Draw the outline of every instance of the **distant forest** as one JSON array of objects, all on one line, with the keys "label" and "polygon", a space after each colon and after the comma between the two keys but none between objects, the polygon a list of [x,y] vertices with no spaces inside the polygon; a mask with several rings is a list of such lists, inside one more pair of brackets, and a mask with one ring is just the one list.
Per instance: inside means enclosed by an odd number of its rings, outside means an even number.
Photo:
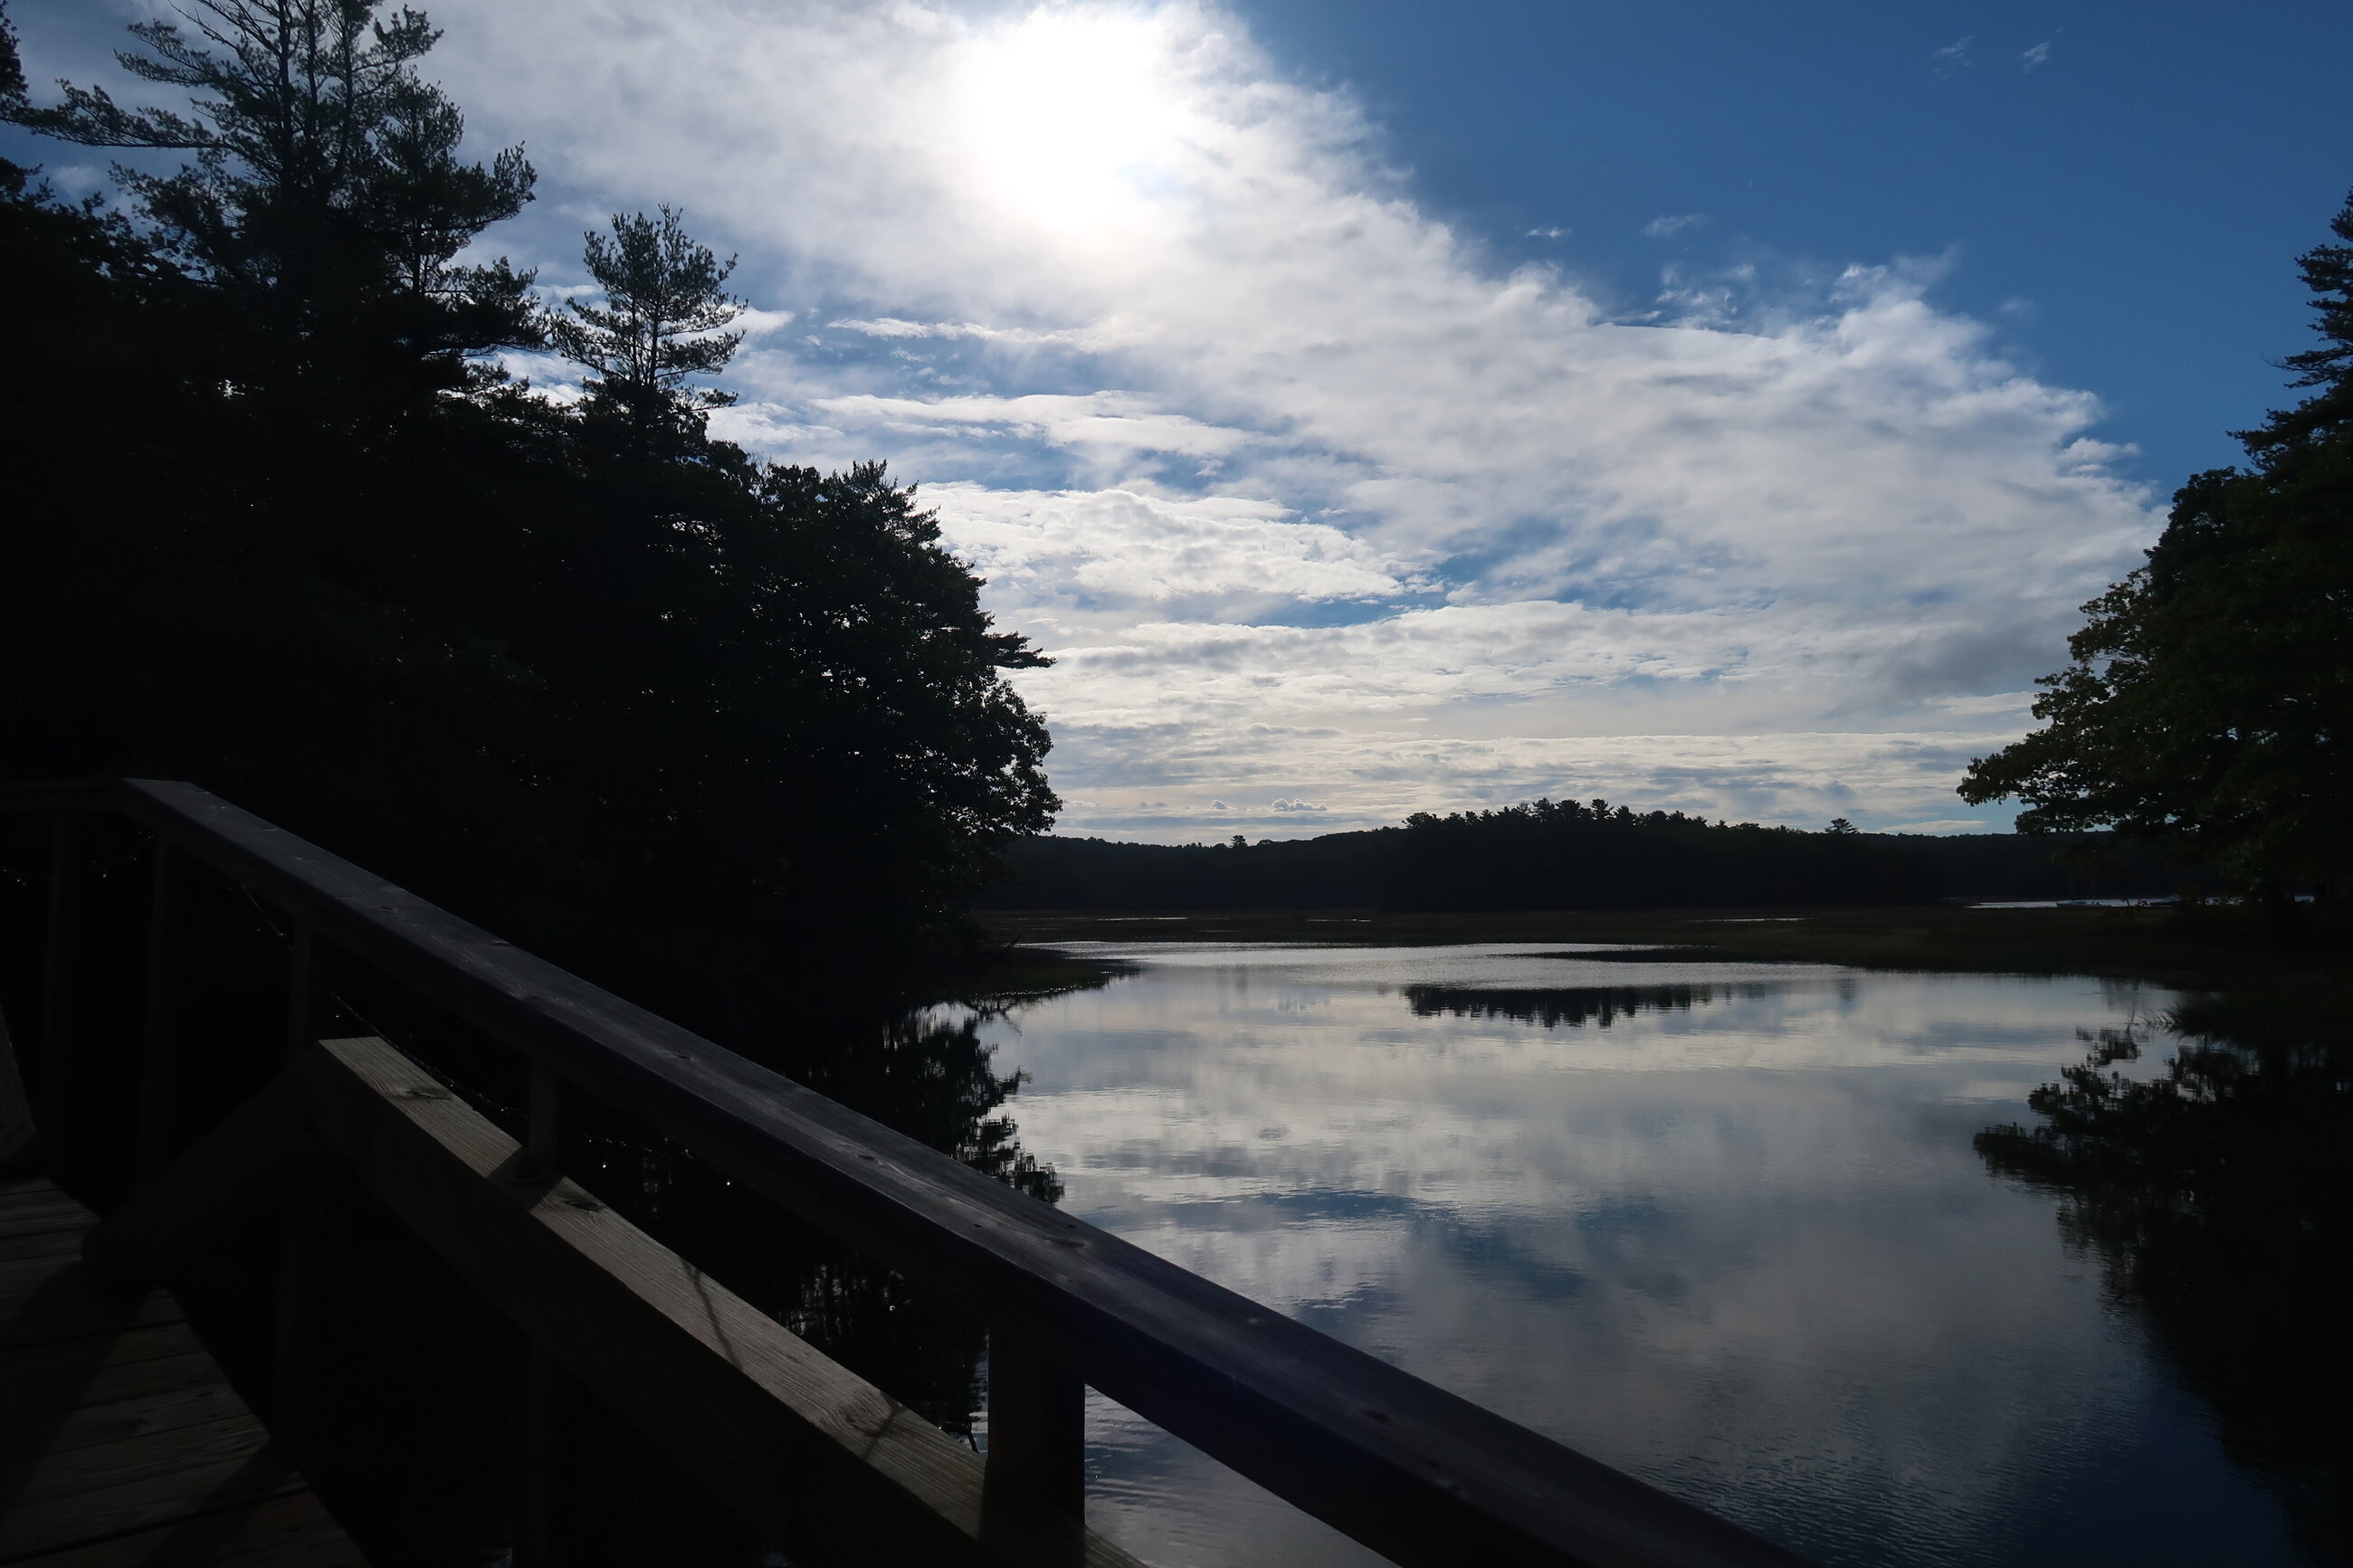
[{"label": "distant forest", "polygon": [[981,909],[1361,909],[1426,911],[1913,903],[1968,897],[2024,899],[2168,896],[2194,879],[2178,864],[2103,835],[1976,835],[1949,837],[1716,825],[1676,812],[1641,813],[1607,804],[1536,802],[1496,811],[1410,817],[1406,826],[1297,840],[1168,847],[1037,836],[1018,842],[1008,855],[1013,879],[985,889]]}]

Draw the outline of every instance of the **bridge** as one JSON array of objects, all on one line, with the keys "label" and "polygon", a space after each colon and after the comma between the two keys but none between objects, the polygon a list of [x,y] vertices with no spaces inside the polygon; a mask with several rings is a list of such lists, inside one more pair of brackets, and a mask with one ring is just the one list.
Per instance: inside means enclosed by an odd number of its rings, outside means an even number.
[{"label": "bridge", "polygon": [[[0,819],[51,819],[37,1026],[21,1050],[0,1026],[0,1563],[87,1568],[150,1563],[361,1564],[365,1559],[301,1478],[305,1454],[335,1414],[317,1398],[319,1345],[338,1310],[315,1263],[332,1216],[314,1199],[320,1172],[342,1168],[528,1338],[514,1561],[523,1568],[559,1568],[577,1554],[565,1534],[569,1401],[585,1390],[670,1453],[684,1471],[796,1562],[1113,1568],[1137,1561],[1085,1524],[1083,1401],[1091,1386],[1394,1562],[1419,1568],[1789,1568],[1800,1560],[1730,1523],[1141,1249],[583,980],[188,783],[113,780],[0,786]],[[989,1326],[985,1456],[818,1350],[572,1180],[584,1106],[619,1106],[736,1184],[973,1313]],[[283,1059],[257,1089],[202,1127],[188,1110],[218,1100],[181,1049],[190,883],[222,878],[268,909],[285,938]],[[173,1282],[256,1224],[279,1227],[276,1330],[267,1388],[233,1388],[170,1294]],[[498,1119],[380,1035],[336,1029],[335,976],[359,973],[470,1027],[527,1068],[528,1103]],[[92,833],[129,826],[149,885],[137,1037],[86,1024],[93,944],[107,933],[86,916]],[[118,1180],[93,1180],[92,1130],[119,1124],[131,1134]],[[87,1099],[112,1080],[135,1083],[135,1108]]]}]

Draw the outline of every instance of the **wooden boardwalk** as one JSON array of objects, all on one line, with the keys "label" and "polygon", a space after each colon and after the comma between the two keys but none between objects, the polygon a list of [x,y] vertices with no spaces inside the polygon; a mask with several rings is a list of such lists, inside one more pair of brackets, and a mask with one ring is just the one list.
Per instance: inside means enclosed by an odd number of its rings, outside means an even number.
[{"label": "wooden boardwalk", "polygon": [[168,1291],[110,1292],[96,1286],[79,1258],[81,1237],[97,1218],[47,1180],[0,1176],[0,1563],[42,1568],[189,1568],[201,1563],[252,1568],[364,1568],[364,1561],[287,1462],[193,1333]]}]

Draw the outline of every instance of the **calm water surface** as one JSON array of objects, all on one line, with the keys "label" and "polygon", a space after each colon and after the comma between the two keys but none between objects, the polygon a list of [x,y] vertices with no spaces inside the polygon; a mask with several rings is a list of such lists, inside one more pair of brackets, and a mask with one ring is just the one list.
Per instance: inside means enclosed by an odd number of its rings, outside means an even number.
[{"label": "calm water surface", "polygon": [[[2149,1044],[2125,1074],[2161,1074],[2172,1044],[2147,1025],[2179,999],[2169,992],[2091,979],[1859,973],[1829,967],[1620,962],[1595,949],[1488,945],[1392,950],[1105,943],[1071,949],[1136,966],[1108,986],[1017,1006],[980,1024],[999,1068],[1029,1076],[1013,1105],[1023,1146],[1060,1171],[1067,1208],[1161,1255],[1831,1564],[2303,1563],[2273,1489],[2227,1458],[2206,1404],[2169,1371],[2139,1315],[2111,1301],[2096,1249],[2068,1243],[2055,1198],[1992,1173],[1971,1138],[1990,1124],[2032,1121],[2027,1094],[2085,1058],[2087,1038],[2127,1029]],[[1090,1521],[1165,1568],[1226,1563],[1354,1564],[1375,1558],[1098,1395],[1091,1410]]]}]

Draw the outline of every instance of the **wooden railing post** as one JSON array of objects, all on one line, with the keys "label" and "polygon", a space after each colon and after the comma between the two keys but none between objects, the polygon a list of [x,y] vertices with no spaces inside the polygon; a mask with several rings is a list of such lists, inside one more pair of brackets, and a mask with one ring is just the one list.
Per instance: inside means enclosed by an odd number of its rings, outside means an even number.
[{"label": "wooden railing post", "polygon": [[1048,1357],[1029,1337],[992,1330],[989,1349],[987,1452],[983,1500],[983,1536],[1018,1546],[1029,1562],[1081,1561],[1084,1504],[1084,1383]]},{"label": "wooden railing post", "polygon": [[[327,1354],[321,1254],[327,1228],[326,1197],[321,1183],[309,1183],[291,1196],[280,1219],[277,1330],[270,1416],[272,1435],[286,1451],[299,1458],[315,1452],[322,1380]],[[291,921],[285,1047],[290,1067],[312,1052],[332,1013],[329,960],[310,921],[296,916]]]},{"label": "wooden railing post", "polygon": [[52,1176],[63,1181],[68,1175],[75,1113],[74,1077],[71,1047],[74,984],[82,902],[83,823],[72,814],[60,814],[56,820],[53,836],[43,991],[37,1119],[44,1160]]},{"label": "wooden railing post", "polygon": [[[563,1568],[574,1560],[577,1538],[576,1429],[584,1392],[536,1339],[527,1348],[524,1425],[523,1500],[516,1555],[518,1568]],[[525,1151],[538,1170],[551,1175],[563,1169],[566,1140],[576,1140],[576,1095],[550,1065],[533,1062]]]},{"label": "wooden railing post", "polygon": [[181,895],[178,857],[169,841],[159,834],[154,840],[149,926],[135,1179],[142,1186],[171,1159],[177,1121],[176,1047]]}]

